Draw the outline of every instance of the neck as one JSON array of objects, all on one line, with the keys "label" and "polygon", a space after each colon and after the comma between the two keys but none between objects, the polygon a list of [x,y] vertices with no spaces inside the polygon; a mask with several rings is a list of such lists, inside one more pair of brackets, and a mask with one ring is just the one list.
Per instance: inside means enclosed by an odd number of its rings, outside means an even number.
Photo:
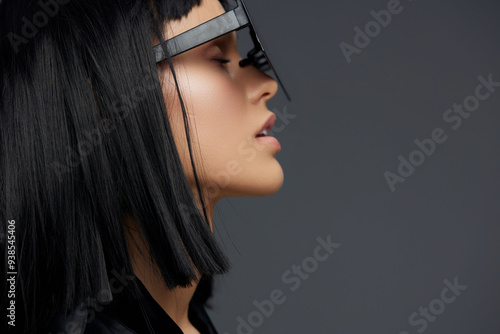
[{"label": "neck", "polygon": [[[204,199],[205,206],[210,228],[213,234],[213,213],[215,206],[216,203],[218,199],[208,199]],[[198,194],[197,196],[197,191],[194,191],[195,197],[195,199],[197,203],[198,208],[202,216],[203,216],[203,209]]]},{"label": "neck", "polygon": [[190,322],[188,316],[189,305],[197,286],[197,283],[193,283],[190,287],[169,289],[165,286],[161,278],[155,277],[150,277],[152,275],[136,274],[154,299],[178,326],[182,329],[184,333],[192,333],[193,326]]},{"label": "neck", "polygon": [[[154,299],[181,329],[185,333],[199,333],[190,322],[188,316],[189,304],[199,283],[193,282],[191,286],[187,287],[178,287],[171,290],[166,287],[160,274],[156,271],[152,272],[149,264],[144,262],[144,258],[142,254],[148,254],[147,246],[140,234],[138,225],[134,218],[127,217],[125,223],[131,233],[126,233],[134,272]],[[213,230],[213,212],[216,201],[205,201],[205,206],[211,229]],[[197,197],[198,206],[201,210],[201,203]]]}]

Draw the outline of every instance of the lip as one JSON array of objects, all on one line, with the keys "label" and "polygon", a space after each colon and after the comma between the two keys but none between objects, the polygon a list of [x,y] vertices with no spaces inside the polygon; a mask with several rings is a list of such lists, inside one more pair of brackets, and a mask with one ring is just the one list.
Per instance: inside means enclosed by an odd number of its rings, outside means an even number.
[{"label": "lip", "polygon": [[261,127],[259,131],[255,134],[255,139],[262,143],[267,144],[268,144],[275,147],[279,153],[280,150],[281,152],[281,146],[279,142],[276,138],[269,135],[265,136],[259,136],[258,138],[258,134],[262,132],[263,130],[267,130],[268,132],[269,133],[273,127],[277,117],[274,113],[271,113],[271,114]]},{"label": "lip", "polygon": [[269,133],[273,127],[277,117],[276,116],[274,113],[271,113],[271,114],[261,127],[255,134],[254,137],[258,138],[256,136],[264,130],[267,130]]},{"label": "lip", "polygon": [[279,153],[280,150],[281,152],[281,146],[279,142],[275,137],[269,136],[264,136],[260,137],[256,137],[255,139],[262,143],[267,144],[268,144],[275,147]]}]

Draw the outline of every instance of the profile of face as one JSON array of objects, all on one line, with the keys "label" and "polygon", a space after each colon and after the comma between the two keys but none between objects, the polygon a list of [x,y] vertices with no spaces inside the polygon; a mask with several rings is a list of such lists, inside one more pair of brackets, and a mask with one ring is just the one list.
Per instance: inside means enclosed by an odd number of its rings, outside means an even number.
[{"label": "profile of face", "polygon": [[[266,102],[276,94],[278,87],[276,81],[253,66],[239,66],[240,57],[237,48],[236,33],[233,32],[172,58],[178,84],[187,113],[194,160],[201,187],[210,201],[215,202],[220,198],[232,196],[262,196],[272,194],[279,190],[283,182],[283,171],[275,157],[280,148],[272,144],[266,137],[256,138],[263,128],[270,130],[276,117],[266,106]],[[191,187],[196,186],[186,139],[183,115],[174,80],[167,61],[158,64],[168,115],[182,164]],[[224,13],[224,9],[218,0],[202,0],[200,6],[193,7],[188,15],[179,20],[169,22],[165,27],[166,39],[171,38],[213,18]]]}]

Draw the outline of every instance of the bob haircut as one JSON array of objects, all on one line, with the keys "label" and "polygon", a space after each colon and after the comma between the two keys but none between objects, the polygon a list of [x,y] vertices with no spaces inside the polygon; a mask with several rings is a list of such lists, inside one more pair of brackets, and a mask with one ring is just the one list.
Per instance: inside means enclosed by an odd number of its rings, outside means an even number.
[{"label": "bob haircut", "polygon": [[[182,167],[169,122],[159,75],[152,50],[154,36],[160,41],[164,41],[163,24],[169,20],[177,20],[188,14],[192,7],[200,4],[200,0],[39,0],[3,0],[0,4],[0,183],[0,218],[3,235],[2,310],[9,306],[7,266],[8,227],[15,224],[16,330],[30,332],[44,328],[56,314],[68,314],[72,308],[90,297],[98,296],[108,284],[112,273],[133,273],[126,237],[125,216],[136,220],[151,256],[146,259],[157,267],[167,287],[188,286],[200,275],[205,279],[228,271],[229,261],[219,247],[210,229],[191,149],[187,115],[181,98],[182,110],[192,165],[202,208],[198,206]],[[171,59],[167,58],[168,63],[181,99]]]}]

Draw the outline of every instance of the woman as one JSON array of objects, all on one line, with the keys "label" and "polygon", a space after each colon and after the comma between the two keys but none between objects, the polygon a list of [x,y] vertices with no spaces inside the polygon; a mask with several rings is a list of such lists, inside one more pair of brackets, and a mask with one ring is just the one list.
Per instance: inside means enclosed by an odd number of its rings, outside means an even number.
[{"label": "woman", "polygon": [[212,276],[228,271],[228,261],[213,237],[212,213],[217,200],[229,196],[260,196],[275,193],[283,183],[283,172],[275,157],[280,148],[275,139],[266,135],[276,118],[265,106],[277,91],[277,83],[258,69],[263,58],[240,59],[234,31],[186,50],[174,49],[182,43],[181,37],[174,44],[162,43],[196,27],[224,13],[223,4],[216,0],[189,1],[145,0],[47,0],[33,1],[3,0],[0,5],[0,73],[1,202],[0,219],[7,234],[3,240],[5,267],[3,281],[8,282],[2,294],[2,309],[7,311],[6,330],[22,333],[216,333],[203,307],[210,294]]}]

